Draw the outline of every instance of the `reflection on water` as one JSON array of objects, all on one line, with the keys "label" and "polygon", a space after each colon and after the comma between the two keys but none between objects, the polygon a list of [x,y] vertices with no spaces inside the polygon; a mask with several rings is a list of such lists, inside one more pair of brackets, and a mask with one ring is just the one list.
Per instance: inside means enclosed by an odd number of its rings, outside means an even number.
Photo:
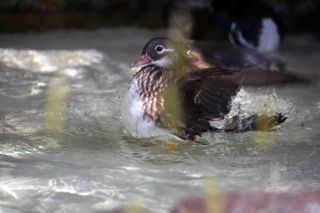
[{"label": "reflection on water", "polygon": [[[121,99],[126,90],[129,77],[129,65],[138,55],[142,46],[149,37],[163,35],[162,32],[127,29],[114,29],[91,32],[75,31],[20,35],[1,35],[2,45],[0,52],[0,211],[9,212],[22,212],[27,208],[34,212],[49,212],[56,210],[63,212],[77,212],[100,211],[118,206],[122,203],[134,203],[145,206],[157,212],[164,212],[180,199],[188,194],[203,191],[204,179],[209,176],[217,179],[222,190],[243,190],[293,191],[319,188],[320,124],[320,109],[319,86],[315,85],[307,88],[276,88],[277,100],[271,95],[272,89],[255,90],[245,89],[241,91],[234,104],[232,113],[250,114],[256,111],[272,112],[280,111],[288,115],[288,120],[273,133],[252,132],[241,134],[207,134],[203,138],[204,143],[192,144],[183,142],[154,139],[143,140],[132,138],[125,134],[122,128],[120,114]],[[54,79],[65,79],[68,92],[63,106],[64,128],[60,135],[53,136],[44,130],[44,119],[51,112],[45,110],[48,91]],[[289,40],[282,52],[288,62],[289,69],[307,73],[317,73],[319,48],[318,42],[308,48],[309,52],[305,54],[303,43],[299,42],[295,44]]]}]

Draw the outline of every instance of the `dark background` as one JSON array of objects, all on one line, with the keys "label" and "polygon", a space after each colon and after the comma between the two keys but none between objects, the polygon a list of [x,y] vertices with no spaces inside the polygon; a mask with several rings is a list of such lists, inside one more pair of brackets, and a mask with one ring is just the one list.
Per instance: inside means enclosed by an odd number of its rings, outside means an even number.
[{"label": "dark background", "polygon": [[[173,11],[173,6],[176,1],[164,0],[159,1],[149,0],[0,0],[0,33],[16,32],[43,31],[62,29],[95,29],[104,27],[127,26],[141,27],[155,29],[167,26],[171,11]],[[272,6],[282,19],[287,33],[292,34],[308,33],[316,35],[319,37],[320,33],[320,0],[270,0],[266,2]],[[214,25],[207,20],[210,19],[210,0],[190,0],[185,1],[193,15],[194,27],[193,37],[197,39],[215,36],[219,38],[219,34],[220,27]],[[231,0],[230,3],[236,3],[242,0]]]}]

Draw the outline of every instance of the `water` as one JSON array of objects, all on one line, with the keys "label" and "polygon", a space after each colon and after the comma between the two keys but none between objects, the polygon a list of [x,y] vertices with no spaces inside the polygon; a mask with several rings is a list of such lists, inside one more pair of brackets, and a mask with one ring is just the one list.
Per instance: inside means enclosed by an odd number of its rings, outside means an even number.
[{"label": "water", "polygon": [[[157,212],[166,212],[174,203],[190,194],[200,193],[209,187],[205,180],[217,183],[221,191],[245,190],[288,191],[315,190],[320,188],[320,131],[320,107],[319,84],[308,87],[293,87],[277,88],[275,101],[272,89],[263,90],[245,89],[241,93],[233,110],[235,114],[239,107],[244,114],[256,111],[281,111],[290,118],[273,133],[250,132],[243,134],[225,134],[205,135],[203,139],[206,145],[154,139],[148,140],[135,139],[125,134],[121,122],[120,113],[122,98],[127,88],[127,84],[130,77],[129,64],[136,59],[146,40],[153,36],[164,35],[163,31],[152,31],[129,28],[119,28],[94,31],[64,31],[36,34],[15,34],[1,35],[0,66],[0,212],[86,212],[103,211],[125,203],[135,203]],[[317,74],[320,64],[319,58],[320,44],[306,36],[287,38],[282,52],[288,63],[289,69],[302,73]],[[43,130],[54,120],[47,109],[52,103],[50,97],[56,91],[62,91],[66,98],[58,101],[64,120],[64,127],[60,118],[55,120],[60,134],[51,134]]]}]

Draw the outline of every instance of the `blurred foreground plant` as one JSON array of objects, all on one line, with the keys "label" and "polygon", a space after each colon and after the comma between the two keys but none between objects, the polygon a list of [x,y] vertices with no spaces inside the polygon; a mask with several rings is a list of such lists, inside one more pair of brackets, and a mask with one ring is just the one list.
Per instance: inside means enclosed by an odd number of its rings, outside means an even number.
[{"label": "blurred foreground plant", "polygon": [[68,81],[63,77],[59,76],[51,80],[48,88],[45,106],[44,123],[45,132],[54,136],[57,136],[63,131],[64,127],[64,121],[65,113],[64,111],[66,103],[66,99],[69,92]]}]

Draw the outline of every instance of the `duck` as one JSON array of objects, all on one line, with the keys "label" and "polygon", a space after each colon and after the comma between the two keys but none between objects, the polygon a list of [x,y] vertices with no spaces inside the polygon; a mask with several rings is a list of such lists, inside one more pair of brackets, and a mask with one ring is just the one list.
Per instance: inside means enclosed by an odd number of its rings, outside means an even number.
[{"label": "duck", "polygon": [[[122,115],[124,126],[133,137],[144,138],[168,135],[176,136],[181,139],[195,141],[196,137],[208,132],[241,132],[255,130],[269,130],[285,121],[286,117],[281,112],[271,116],[255,114],[242,119],[236,116],[221,129],[211,126],[210,121],[221,120],[230,112],[232,101],[242,86],[258,87],[296,83],[305,83],[306,79],[296,74],[287,72],[274,72],[257,67],[243,66],[228,67],[225,65],[211,64],[202,57],[199,47],[195,42],[184,42],[174,41],[165,37],[156,37],[150,39],[143,48],[139,58],[130,66],[133,73],[124,102]],[[181,42],[185,48],[178,48]]]},{"label": "duck", "polygon": [[[212,20],[220,25],[222,22],[224,27],[228,28],[228,38],[231,45],[235,47],[248,49],[263,53],[277,52],[283,40],[285,33],[284,25],[281,17],[272,6],[265,2],[260,0],[213,0],[211,3],[211,15],[213,16]],[[218,15],[224,13],[227,18],[226,20]]]}]

